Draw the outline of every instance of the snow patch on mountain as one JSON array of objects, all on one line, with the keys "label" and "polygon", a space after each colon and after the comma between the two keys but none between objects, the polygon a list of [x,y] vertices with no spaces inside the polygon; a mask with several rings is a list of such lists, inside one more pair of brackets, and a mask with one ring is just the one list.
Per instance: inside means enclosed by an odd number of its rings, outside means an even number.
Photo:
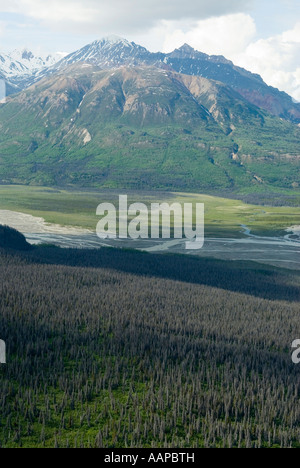
[{"label": "snow patch on mountain", "polygon": [[0,71],[7,79],[22,78],[32,76],[38,73],[43,70],[52,66],[60,60],[62,59],[65,54],[59,52],[55,54],[46,56],[38,56],[34,55],[30,50],[25,49],[21,51],[17,50],[7,54],[0,54]]},{"label": "snow patch on mountain", "polygon": [[77,51],[66,56],[53,68],[60,69],[71,64],[81,62],[87,62],[101,67],[102,68],[112,68],[124,65],[139,65],[151,57],[152,54],[145,48],[127,40],[116,36],[108,36],[89,44]]}]

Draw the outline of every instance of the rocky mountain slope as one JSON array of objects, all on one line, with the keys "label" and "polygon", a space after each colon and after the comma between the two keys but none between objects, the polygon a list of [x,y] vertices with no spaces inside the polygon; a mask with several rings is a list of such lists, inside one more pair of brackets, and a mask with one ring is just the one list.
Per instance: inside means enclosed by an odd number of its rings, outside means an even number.
[{"label": "rocky mountain slope", "polygon": [[92,43],[66,57],[53,67],[53,72],[63,68],[68,65],[84,61],[98,66],[105,69],[121,66],[155,66],[173,70],[183,74],[199,76],[219,81],[229,86],[241,95],[251,103],[275,115],[300,124],[300,105],[293,102],[292,98],[285,93],[267,85],[260,76],[236,66],[230,61],[221,56],[211,56],[197,51],[186,44],[169,54],[157,53],[151,53],[146,49],[132,42],[113,36]]},{"label": "rocky mountain slope", "polygon": [[83,62],[90,63],[99,67],[104,70],[122,66],[132,67],[137,66],[153,66],[187,75],[198,76],[219,81],[228,86],[251,103],[265,110],[273,115],[283,118],[297,124],[300,124],[300,104],[296,104],[289,95],[267,85],[260,76],[236,66],[230,61],[221,56],[210,56],[195,50],[186,44],[169,54],[159,53],[151,53],[147,49],[125,39],[111,36],[89,44],[58,61],[59,56],[52,56],[45,58],[34,57],[32,53],[26,50],[21,53],[15,53],[8,57],[0,56],[0,72],[9,81],[8,94],[25,88],[46,76],[54,74],[70,65]]},{"label": "rocky mountain slope", "polygon": [[143,188],[177,190],[188,190],[237,189],[246,187],[255,190],[260,186],[266,190],[270,187],[297,188],[299,183],[300,154],[299,149],[300,129],[295,125],[272,116],[249,102],[236,91],[222,83],[202,77],[182,74],[167,68],[152,66],[119,66],[104,70],[85,59],[84,63],[77,63],[66,66],[59,65],[56,71],[17,95],[8,98],[6,104],[0,106],[0,182],[33,184]]}]

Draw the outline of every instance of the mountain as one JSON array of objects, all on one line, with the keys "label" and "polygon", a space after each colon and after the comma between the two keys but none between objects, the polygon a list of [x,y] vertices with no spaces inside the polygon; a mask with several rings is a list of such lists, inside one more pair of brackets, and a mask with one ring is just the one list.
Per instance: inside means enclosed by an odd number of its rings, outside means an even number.
[{"label": "mountain", "polygon": [[155,66],[162,68],[171,69],[179,73],[198,76],[219,81],[227,85],[240,94],[251,103],[275,115],[298,124],[300,123],[300,104],[294,103],[293,99],[287,94],[267,85],[260,76],[237,66],[222,56],[211,56],[197,51],[186,44],[169,54],[157,53],[151,53],[145,48],[121,38],[112,36],[94,42],[67,56],[57,63],[48,73],[54,73],[71,64],[82,62],[92,63],[103,69],[109,69],[121,66]]},{"label": "mountain", "polygon": [[[9,97],[6,103],[0,106],[0,182],[57,186],[65,185],[119,188],[185,190],[239,189],[247,187],[254,190],[260,186],[267,190],[270,186],[292,189],[298,187],[300,156],[299,145],[300,127],[272,116],[249,102],[236,91],[223,83],[198,76],[187,75],[154,65],[115,66],[104,70],[95,64],[87,63],[86,56],[84,63],[75,63],[63,66],[61,62],[56,65],[56,70],[19,94]],[[124,43],[123,59],[130,44]]]},{"label": "mountain", "polygon": [[15,85],[9,82],[4,74],[0,72],[0,100],[1,102],[4,98],[5,100],[6,95],[14,94],[18,92],[20,92],[20,88],[19,88]]},{"label": "mountain", "polygon": [[200,76],[220,81],[229,86],[240,94],[251,103],[269,112],[274,115],[300,124],[300,104],[296,104],[288,94],[277,89],[267,85],[259,75],[250,72],[242,68],[235,66],[232,62],[227,60],[222,56],[210,56],[196,51],[185,44],[183,47],[168,55],[166,62],[172,69],[181,73]]},{"label": "mountain", "polygon": [[0,55],[0,79],[5,79],[7,82],[7,90],[8,94],[15,92],[17,92],[33,83],[40,75],[45,70],[47,70],[63,57],[59,54],[49,55],[45,57],[36,56],[30,50],[25,49],[21,51],[16,50],[11,53]]},{"label": "mountain", "polygon": [[145,48],[127,40],[114,36],[110,36],[87,45],[81,49],[66,56],[53,67],[53,71],[61,69],[68,65],[81,62],[86,62],[91,63],[100,67],[103,69],[109,69],[121,66],[127,66],[150,65],[165,56],[162,54],[152,54]]},{"label": "mountain", "polygon": [[251,103],[278,117],[300,124],[300,104],[294,102],[292,98],[287,94],[267,85],[260,76],[237,66],[222,56],[211,56],[195,50],[187,44],[169,54],[149,52],[146,48],[116,36],[110,36],[93,42],[61,59],[61,55],[56,54],[45,57],[37,57],[26,49],[21,52],[16,51],[7,55],[0,55],[0,74],[8,81],[7,90],[8,94],[22,90],[46,76],[54,74],[72,64],[86,62],[97,66],[104,70],[122,66],[151,66],[176,71],[183,74],[202,77],[219,81],[229,86]]}]

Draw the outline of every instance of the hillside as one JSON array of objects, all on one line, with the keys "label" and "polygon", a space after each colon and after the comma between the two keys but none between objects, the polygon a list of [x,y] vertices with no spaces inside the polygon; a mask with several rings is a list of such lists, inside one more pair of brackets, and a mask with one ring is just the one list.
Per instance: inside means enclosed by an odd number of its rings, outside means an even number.
[{"label": "hillside", "polygon": [[8,364],[0,373],[1,397],[0,444],[2,448],[72,447],[91,448],[154,447],[165,448],[224,447],[299,448],[299,369],[292,363],[290,345],[299,333],[299,277],[283,271],[236,262],[221,262],[177,256],[158,256],[113,249],[94,251],[47,248],[40,247],[27,254],[14,254],[0,251],[1,309],[0,320],[1,338],[6,340]]},{"label": "hillside", "polygon": [[91,186],[143,188],[157,188],[177,190],[237,189],[246,186],[254,189],[258,185],[279,187],[292,189],[298,187],[300,154],[299,149],[300,128],[283,120],[273,117],[247,101],[241,95],[222,83],[201,77],[185,75],[155,67],[120,67],[104,71],[92,64],[80,63],[59,70],[17,95],[9,98],[5,104],[0,106],[0,183]]}]

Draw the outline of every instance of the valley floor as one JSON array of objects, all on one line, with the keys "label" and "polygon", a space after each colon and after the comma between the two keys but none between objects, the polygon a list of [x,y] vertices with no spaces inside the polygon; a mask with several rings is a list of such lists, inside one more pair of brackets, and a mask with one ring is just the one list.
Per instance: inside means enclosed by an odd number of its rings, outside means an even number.
[{"label": "valley floor", "polygon": [[[118,194],[110,192],[97,194],[84,192],[72,194],[71,192],[57,191],[33,188],[7,187],[0,187],[4,195],[0,201],[0,224],[5,224],[22,232],[31,244],[52,244],[60,247],[93,249],[105,246],[143,250],[152,253],[177,253],[228,260],[240,260],[257,262],[300,271],[300,233],[297,224],[300,220],[300,211],[296,208],[283,207],[279,208],[247,205],[237,201],[202,195],[178,194],[161,194],[163,201],[205,202],[206,231],[204,248],[200,250],[190,251],[185,250],[185,240],[100,240],[94,232],[98,219],[95,214],[98,201],[106,199],[115,200]],[[143,201],[153,201],[153,194],[137,193],[131,195],[131,199],[141,197]],[[1,208],[13,205],[25,211],[24,213]],[[27,212],[45,216],[46,220],[65,221],[64,225],[46,221],[42,216],[34,216]],[[81,226],[88,222],[90,227],[94,222],[94,229]],[[155,194],[159,200],[160,194]],[[68,221],[72,225],[65,225]],[[26,195],[22,199],[21,194]]]},{"label": "valley floor", "polygon": [[94,234],[72,235],[71,233],[67,234],[45,233],[35,234],[27,233],[26,238],[32,244],[51,244],[65,248],[95,249],[107,247],[135,249],[151,253],[174,253],[191,255],[199,257],[208,257],[230,261],[237,260],[252,261],[264,264],[272,265],[293,270],[300,270],[300,240],[290,240],[286,237],[263,237],[257,236],[254,238],[246,237],[242,239],[228,238],[208,238],[205,242],[204,246],[201,250],[191,251],[185,249],[185,240],[159,240],[161,241],[147,240],[101,240]]}]

